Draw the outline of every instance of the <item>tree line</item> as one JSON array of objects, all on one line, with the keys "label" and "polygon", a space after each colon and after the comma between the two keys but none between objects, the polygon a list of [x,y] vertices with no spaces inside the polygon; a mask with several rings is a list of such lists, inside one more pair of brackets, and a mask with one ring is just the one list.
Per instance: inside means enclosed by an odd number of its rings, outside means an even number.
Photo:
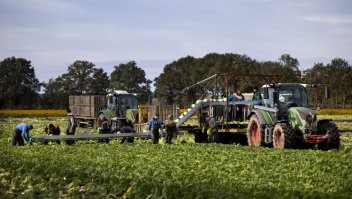
[{"label": "tree line", "polygon": [[[287,83],[320,84],[323,86],[308,90],[311,106],[342,108],[346,108],[352,101],[352,66],[345,60],[340,58],[336,58],[326,65],[322,63],[315,63],[311,69],[299,70],[299,62],[297,58],[292,57],[288,54],[284,54],[279,57],[277,61],[260,61],[251,58],[246,55],[242,55],[230,53],[222,54],[214,53],[210,53],[201,58],[195,58],[191,56],[184,57],[165,66],[162,73],[154,80],[155,90],[155,96],[165,104],[179,104],[184,107],[188,107],[198,99],[204,98],[204,94],[214,94],[215,87],[220,91],[225,89],[225,81],[220,78],[215,86],[215,79],[210,80],[187,90],[185,88],[215,74],[227,73],[250,74],[264,74],[279,75],[280,82]],[[254,87],[260,87],[266,83],[264,79],[256,77],[232,78],[229,83],[231,91],[241,90],[244,93],[252,93]],[[324,90],[325,85],[329,86],[332,94],[331,99],[325,99]]]},{"label": "tree line", "polygon": [[[210,80],[189,89],[184,89],[215,74],[228,73],[251,74],[266,74],[279,75],[280,82],[330,85],[332,99],[324,99],[324,90],[320,88],[309,90],[311,105],[329,107],[344,108],[352,103],[352,82],[351,78],[352,72],[352,67],[345,59],[335,58],[329,64],[316,63],[310,68],[300,71],[298,59],[286,54],[281,55],[277,61],[259,61],[248,56],[230,53],[222,54],[210,53],[201,58],[197,58],[190,56],[184,57],[165,65],[162,73],[154,79],[155,90],[152,94],[151,87],[152,81],[146,78],[145,71],[133,61],[113,66],[114,70],[110,75],[101,68],[96,67],[91,61],[78,60],[68,66],[67,72],[51,79],[47,82],[39,82],[35,75],[35,68],[31,65],[31,61],[23,58],[9,57],[0,62],[0,109],[63,109],[68,107],[68,95],[105,95],[109,92],[116,90],[124,90],[136,93],[140,104],[146,104],[149,100],[149,96],[153,95],[162,104],[178,104],[182,107],[186,107],[208,94],[214,94],[215,86],[220,91],[225,89],[225,82],[220,77],[215,85],[215,79]],[[262,78],[232,78],[229,83],[231,91],[240,90],[244,93],[253,91],[253,87],[259,87],[266,83]]]},{"label": "tree line", "polygon": [[51,78],[48,82],[39,82],[35,75],[35,71],[30,61],[22,58],[9,57],[0,62],[0,109],[66,109],[68,106],[68,101],[69,95],[105,95],[109,92],[116,90],[123,90],[137,92],[140,103],[146,103],[151,92],[151,80],[146,79],[145,71],[137,66],[133,60],[127,63],[114,66],[114,71],[109,75],[102,68],[98,68],[91,62],[78,60],[68,66],[67,72],[55,78]]}]

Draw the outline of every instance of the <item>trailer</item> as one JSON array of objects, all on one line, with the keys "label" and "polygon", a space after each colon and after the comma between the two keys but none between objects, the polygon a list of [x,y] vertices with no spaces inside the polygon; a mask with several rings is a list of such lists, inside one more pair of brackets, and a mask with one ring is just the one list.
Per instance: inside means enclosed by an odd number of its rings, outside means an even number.
[{"label": "trailer", "polygon": [[97,127],[96,119],[99,112],[106,109],[106,103],[107,101],[106,96],[102,95],[72,95],[70,96],[69,97],[69,107],[75,117],[76,123],[78,127],[81,127],[85,125],[92,125],[95,130]]},{"label": "trailer", "polygon": [[[237,142],[242,144],[246,144],[245,136],[247,132],[247,128],[246,119],[256,104],[260,103],[260,101],[245,100],[241,101],[232,101],[228,102],[223,100],[213,100],[209,101],[205,100],[198,100],[190,109],[179,117],[176,121],[176,126],[179,131],[186,131],[190,134],[195,134],[195,142],[198,143],[207,142],[207,137],[206,130],[203,130],[204,126],[206,129],[207,123],[205,119],[205,115],[209,115],[217,120],[218,128],[218,143],[230,143]],[[198,116],[197,119],[199,125],[193,126],[188,126],[183,124],[190,119],[196,112]],[[236,111],[237,107],[243,108],[242,114],[238,117]],[[235,118],[242,118],[242,121],[236,121]],[[226,115],[226,109],[229,113]]]},{"label": "trailer", "polygon": [[161,122],[167,120],[167,115],[173,115],[174,117],[178,117],[180,113],[180,109],[178,105],[138,105],[136,95],[125,91],[117,90],[105,96],[103,95],[73,95],[69,96],[69,107],[75,117],[76,126],[81,127],[90,125],[95,129],[99,128],[102,124],[103,120],[107,119],[111,133],[115,131],[115,130],[124,126],[128,126],[134,128],[137,133],[146,132],[146,125],[155,114],[157,112],[159,113]]}]

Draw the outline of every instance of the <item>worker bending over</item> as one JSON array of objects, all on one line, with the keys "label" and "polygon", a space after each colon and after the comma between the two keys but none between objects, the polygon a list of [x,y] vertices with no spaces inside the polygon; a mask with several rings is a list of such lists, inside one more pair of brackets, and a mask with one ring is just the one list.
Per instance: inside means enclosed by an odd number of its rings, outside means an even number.
[{"label": "worker bending over", "polygon": [[20,123],[22,124],[18,124],[13,130],[12,137],[12,145],[14,146],[18,143],[19,146],[24,146],[24,142],[23,137],[28,143],[30,138],[29,134],[29,130],[32,130],[33,128],[33,126],[29,124],[28,124]]},{"label": "worker bending over", "polygon": [[[52,124],[50,124],[46,125],[45,129],[45,133],[50,136],[51,135],[60,135],[60,129],[58,125],[54,123]],[[59,141],[55,141],[59,144],[60,144],[60,141],[58,140]],[[45,142],[44,143],[44,144],[48,144],[48,141],[47,141]]]}]

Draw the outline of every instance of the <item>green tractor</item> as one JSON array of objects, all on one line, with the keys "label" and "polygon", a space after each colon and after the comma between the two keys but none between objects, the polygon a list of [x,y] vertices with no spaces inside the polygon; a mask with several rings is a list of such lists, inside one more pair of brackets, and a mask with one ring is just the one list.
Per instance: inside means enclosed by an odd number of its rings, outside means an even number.
[{"label": "green tractor", "polygon": [[[298,83],[286,84],[280,83],[278,84],[274,84],[264,85],[262,88],[264,98],[262,104],[255,105],[248,117],[249,121],[248,124],[247,137],[249,146],[268,146],[268,147],[292,149],[297,148],[312,148],[317,144],[319,149],[323,150],[338,149],[340,145],[340,135],[336,124],[330,119],[317,120],[317,113],[309,108],[309,104],[307,90],[318,85],[296,84]],[[329,87],[325,87],[325,97],[330,98],[330,92]]]},{"label": "green tractor", "polygon": [[107,118],[111,131],[121,128],[125,126],[132,127],[133,129],[133,124],[137,122],[138,118],[138,105],[137,100],[135,94],[132,94],[125,91],[117,90],[112,93],[107,95],[107,108],[98,112],[96,121],[97,127],[101,126],[104,119]]}]

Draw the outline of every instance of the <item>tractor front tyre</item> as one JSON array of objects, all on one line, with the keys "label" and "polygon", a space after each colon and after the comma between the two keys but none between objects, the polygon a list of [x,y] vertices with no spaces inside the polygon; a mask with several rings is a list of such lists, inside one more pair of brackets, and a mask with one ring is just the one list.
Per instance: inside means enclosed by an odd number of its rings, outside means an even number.
[{"label": "tractor front tyre", "polygon": [[252,115],[248,123],[247,134],[248,145],[251,146],[256,146],[260,147],[265,146],[265,141],[264,143],[265,135],[264,130],[261,125],[259,119],[257,115]]},{"label": "tractor front tyre", "polygon": [[318,144],[318,148],[321,150],[325,151],[333,149],[339,149],[340,145],[340,134],[338,130],[338,128],[335,123],[329,122],[322,124],[323,125],[322,129],[324,130],[324,133],[328,135],[328,138],[322,142]]},{"label": "tractor front tyre", "polygon": [[295,147],[295,140],[296,138],[295,133],[289,125],[285,123],[279,123],[275,125],[273,132],[273,144],[274,148],[281,148],[290,149]]}]

